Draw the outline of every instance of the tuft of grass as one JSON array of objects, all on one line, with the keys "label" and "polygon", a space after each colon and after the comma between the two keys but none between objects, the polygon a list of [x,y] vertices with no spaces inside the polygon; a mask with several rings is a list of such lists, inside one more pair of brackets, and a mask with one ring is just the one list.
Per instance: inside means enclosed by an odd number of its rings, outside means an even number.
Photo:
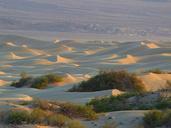
[{"label": "tuft of grass", "polygon": [[145,90],[143,82],[135,75],[137,74],[129,73],[126,71],[111,71],[109,72],[101,72],[97,75],[91,78],[87,81],[84,81],[79,84],[79,85],[72,87],[74,88],[69,89],[69,91],[74,92],[89,92],[105,90],[112,89],[118,89],[122,91],[129,91],[144,92]]}]

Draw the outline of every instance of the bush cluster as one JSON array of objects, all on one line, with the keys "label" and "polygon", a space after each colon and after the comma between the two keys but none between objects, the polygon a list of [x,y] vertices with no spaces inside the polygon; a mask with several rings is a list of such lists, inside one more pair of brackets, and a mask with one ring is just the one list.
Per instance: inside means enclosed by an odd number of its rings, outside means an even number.
[{"label": "bush cluster", "polygon": [[163,127],[167,127],[167,128],[171,127],[171,110],[160,111],[158,110],[153,110],[145,114],[144,119],[144,124],[146,128],[150,128]]},{"label": "bush cluster", "polygon": [[54,113],[54,112],[57,113],[67,116],[71,118],[84,118],[88,120],[92,120],[97,119],[97,115],[96,113],[91,107],[87,106],[81,105],[70,103],[66,103],[52,102],[44,100],[40,100],[39,99],[35,100],[32,104],[32,106],[35,108],[39,108],[41,109],[50,111]]},{"label": "bush cluster", "polygon": [[35,109],[34,109],[30,112],[29,112],[25,110],[20,111],[18,110],[13,110],[5,112],[2,116],[4,117],[2,118],[1,118],[4,123],[9,124],[21,125],[22,124],[39,124],[44,125],[57,126],[61,128],[63,127],[72,128],[85,128],[85,127],[80,121],[71,119],[66,116],[59,114],[50,113],[50,112],[42,110],[42,109],[37,108]]},{"label": "bush cluster", "polygon": [[[126,93],[118,96],[114,96],[98,98],[93,99],[86,105],[92,106],[95,111],[98,112],[109,112],[113,111],[128,110],[142,110],[159,109],[167,109],[171,108],[171,98],[168,97],[168,98],[159,97],[156,101],[153,101],[150,103],[141,102],[141,98],[145,96],[147,94],[133,93]],[[131,97],[132,98],[136,99],[136,101],[130,101]]]},{"label": "bush cluster", "polygon": [[145,91],[144,85],[142,81],[139,79],[138,78],[135,74],[126,72],[127,71],[112,71],[108,72],[101,72],[97,75],[93,77],[87,81],[84,81],[70,89],[69,91],[74,92],[87,92],[98,91],[112,89],[118,89],[122,91],[134,91],[141,92]]},{"label": "bush cluster", "polygon": [[34,78],[27,75],[23,75],[22,73],[21,78],[19,81],[15,82],[12,83],[11,86],[19,88],[22,87],[29,87],[33,88],[42,89],[47,88],[48,84],[59,82],[60,82],[64,79],[60,76],[55,74],[50,74]]}]

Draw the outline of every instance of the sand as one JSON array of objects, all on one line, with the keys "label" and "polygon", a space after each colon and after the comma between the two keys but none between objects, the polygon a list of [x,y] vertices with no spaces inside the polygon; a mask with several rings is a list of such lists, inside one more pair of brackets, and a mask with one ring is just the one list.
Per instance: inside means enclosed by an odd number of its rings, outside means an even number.
[{"label": "sand", "polygon": [[[40,41],[37,43],[31,43],[26,41],[18,43],[18,42],[14,40],[5,44],[9,47],[0,48],[0,108],[5,109],[10,108],[16,106],[15,102],[22,101],[29,101],[36,97],[38,98],[57,101],[65,101],[72,102],[80,104],[84,104],[91,100],[92,98],[97,97],[115,95],[115,96],[124,93],[118,90],[109,90],[94,92],[67,92],[68,89],[82,81],[87,80],[96,74],[101,70],[110,69],[117,70],[121,70],[125,69],[132,72],[138,72],[139,77],[143,82],[145,84],[145,88],[149,91],[155,91],[167,87],[167,81],[171,81],[171,74],[139,73],[142,71],[157,68],[168,71],[171,71],[171,44],[163,45],[162,46],[163,42],[157,42],[143,41],[119,43],[120,42],[102,42],[104,41],[96,42],[78,42],[70,40],[68,41],[63,41],[57,40],[54,42],[48,42],[48,45],[42,45],[45,43]],[[17,88],[9,87],[8,82],[19,79],[19,74],[23,71],[28,72],[30,75],[37,76],[44,74],[51,73],[55,73],[60,74],[64,76],[63,82],[55,83],[48,88],[43,90],[39,90],[30,88]],[[119,124],[119,128],[135,128],[140,124],[142,123],[142,117],[145,111],[125,111],[123,112],[117,112],[107,113],[98,120],[93,122],[100,126],[106,122],[110,116]],[[95,128],[94,123],[85,121],[89,128]],[[34,127],[32,126],[23,126],[26,127]]]}]

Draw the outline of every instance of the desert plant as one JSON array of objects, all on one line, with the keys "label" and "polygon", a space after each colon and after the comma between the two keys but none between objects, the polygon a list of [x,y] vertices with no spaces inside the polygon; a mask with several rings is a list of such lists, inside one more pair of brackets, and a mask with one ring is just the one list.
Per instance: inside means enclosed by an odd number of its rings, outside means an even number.
[{"label": "desert plant", "polygon": [[88,92],[104,90],[111,89],[118,89],[122,91],[134,91],[141,92],[145,91],[144,85],[142,81],[139,79],[138,78],[135,74],[126,72],[127,71],[112,71],[108,72],[101,72],[97,75],[89,79],[88,81],[84,81],[70,89],[69,91],[74,92]]},{"label": "desert plant", "polygon": [[10,110],[12,111],[6,112],[4,116],[5,116],[5,120],[4,118],[5,123],[10,124],[19,124],[28,123],[30,119],[30,117],[29,112],[20,110],[21,111],[17,110]]},{"label": "desert plant", "polygon": [[68,121],[67,128],[86,128],[85,125],[83,125],[80,121],[76,120],[73,120],[69,122]]},{"label": "desert plant", "polygon": [[43,109],[35,108],[37,109],[33,109],[33,112],[32,110],[30,117],[31,115],[31,123],[40,124],[46,124],[47,122],[48,113],[47,112],[42,110]]},{"label": "desert plant", "polygon": [[171,110],[160,111],[158,110],[153,110],[145,114],[144,119],[144,123],[145,127],[150,128],[162,127],[163,126],[167,127],[171,127],[171,122],[170,124],[171,120]]},{"label": "desert plant", "polygon": [[38,77],[40,78],[36,78],[32,84],[31,86],[32,88],[43,89],[47,87],[48,83],[48,79],[45,77]]},{"label": "desert plant", "polygon": [[92,110],[92,108],[88,106],[78,105],[70,103],[65,103],[60,105],[60,112],[61,110],[62,114],[67,115],[70,117],[77,117],[75,118],[81,117],[86,118],[90,120],[93,120],[97,118],[97,117],[96,113]]}]

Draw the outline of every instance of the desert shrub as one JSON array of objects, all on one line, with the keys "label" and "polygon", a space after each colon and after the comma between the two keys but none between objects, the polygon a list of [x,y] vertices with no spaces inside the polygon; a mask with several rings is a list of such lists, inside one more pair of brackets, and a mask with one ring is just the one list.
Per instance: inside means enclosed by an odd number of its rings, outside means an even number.
[{"label": "desert shrub", "polygon": [[56,74],[50,74],[38,77],[33,78],[33,77],[26,75],[28,74],[23,73],[22,72],[21,77],[19,81],[12,82],[11,85],[11,86],[19,88],[22,87],[30,87],[34,88],[41,89],[47,88],[48,84],[59,82],[61,82],[63,79],[63,77]]},{"label": "desert shrub", "polygon": [[161,111],[157,110],[153,110],[145,114],[144,119],[144,123],[145,127],[150,128],[163,127],[161,126],[171,127],[171,110]]},{"label": "desert shrub", "polygon": [[32,88],[43,89],[47,87],[48,85],[48,79],[45,77],[38,77],[40,78],[36,78],[32,84],[31,86]]},{"label": "desert shrub", "polygon": [[11,86],[18,88],[25,86],[28,86],[26,85],[30,84],[31,80],[32,82],[32,77],[28,77],[26,78],[22,78],[18,81],[16,83],[16,81],[11,83]]},{"label": "desert shrub", "polygon": [[28,112],[26,111],[12,110],[3,114],[5,114],[4,117],[5,115],[4,121],[5,123],[10,124],[19,124],[28,123],[30,119],[30,116]]},{"label": "desert shrub", "polygon": [[139,79],[137,77],[135,74],[126,72],[127,71],[113,71],[109,72],[101,72],[97,75],[93,77],[87,81],[85,81],[81,82],[78,86],[75,86],[68,91],[75,92],[88,92],[104,90],[113,89],[118,89],[122,91],[134,91],[141,92],[145,91],[143,82]]},{"label": "desert shrub", "polygon": [[31,123],[40,124],[46,124],[47,122],[48,113],[47,112],[42,110],[43,109],[35,108],[37,109],[33,109],[33,111],[31,113]]},{"label": "desert shrub", "polygon": [[93,120],[97,118],[97,117],[96,113],[92,110],[92,108],[88,106],[78,105],[70,103],[63,103],[65,104],[61,104],[60,107],[60,111],[61,113],[70,117],[74,117],[78,118],[79,117],[86,118],[90,120]]},{"label": "desert shrub", "polygon": [[65,116],[60,114],[55,114],[57,115],[53,115],[49,116],[48,120],[48,124],[52,126],[57,126],[61,127],[65,125],[66,125],[67,122],[71,120],[71,119]]},{"label": "desert shrub", "polygon": [[38,108],[43,110],[53,112],[51,113],[61,114],[67,116],[71,118],[79,118],[79,117],[91,120],[93,120],[97,118],[96,112],[89,106],[81,105],[70,103],[64,103],[56,102],[45,100],[36,99],[32,101],[31,106],[34,108]]},{"label": "desert shrub", "polygon": [[131,106],[132,105],[126,104],[126,100],[131,97],[138,95],[139,94],[133,93],[126,93],[121,95],[115,96],[105,97],[92,99],[88,104],[87,102],[87,105],[92,106],[95,111],[98,112],[109,112],[113,111],[126,110],[132,109]]},{"label": "desert shrub", "polygon": [[121,95],[115,96],[111,96],[95,98],[91,100],[91,101],[87,103],[87,105],[92,106],[94,111],[99,112],[107,112],[123,110],[142,110],[159,109],[167,109],[171,108],[171,98],[169,97],[159,97],[155,99],[157,100],[151,101],[149,99],[149,102],[144,102],[142,98],[146,96],[150,95],[150,93],[143,93],[145,94],[139,93],[126,93]]},{"label": "desert shrub", "polygon": [[44,76],[48,79],[48,83],[50,83],[61,82],[63,79],[64,78],[60,76],[55,74],[48,74]]},{"label": "desert shrub", "polygon": [[67,128],[86,128],[80,121],[76,120],[71,120],[73,121],[69,121],[67,125]]}]

